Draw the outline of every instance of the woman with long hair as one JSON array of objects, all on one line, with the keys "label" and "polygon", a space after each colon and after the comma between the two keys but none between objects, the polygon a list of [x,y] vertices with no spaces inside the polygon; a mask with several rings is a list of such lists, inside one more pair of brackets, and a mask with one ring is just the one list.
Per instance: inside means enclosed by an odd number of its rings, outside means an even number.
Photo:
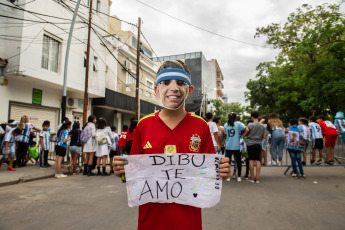
[{"label": "woman with long hair", "polygon": [[126,140],[125,153],[128,155],[130,155],[132,144],[134,138],[135,132],[135,130],[137,126],[138,120],[132,120],[127,134]]},{"label": "woman with long hair", "polygon": [[23,115],[20,120],[18,127],[21,131],[17,139],[18,144],[17,159],[16,164],[20,166],[18,167],[22,167],[26,165],[25,157],[27,154],[29,142],[29,139],[32,128],[33,129],[37,131],[41,131],[40,129],[35,127],[30,123],[29,124],[29,120],[28,116],[24,115]]},{"label": "woman with long hair", "polygon": [[91,170],[92,170],[93,159],[97,148],[95,139],[96,131],[96,125],[95,127],[96,121],[96,116],[91,114],[88,118],[88,122],[84,125],[83,130],[88,128],[89,140],[85,143],[84,143],[83,147],[84,163],[84,168],[83,175],[87,175],[90,176],[94,175]]},{"label": "woman with long hair", "polygon": [[75,122],[73,125],[72,129],[70,132],[70,138],[71,138],[69,150],[71,154],[72,158],[70,167],[72,168],[72,172],[73,174],[76,173],[76,167],[77,161],[79,157],[82,152],[80,136],[81,133],[80,126],[79,122]]},{"label": "woman with long hair", "polygon": [[260,121],[259,122],[264,125],[265,129],[266,138],[263,138],[262,140],[261,147],[262,147],[261,151],[261,155],[260,157],[262,165],[266,166],[267,164],[267,158],[266,156],[268,140],[267,134],[268,136],[268,126],[267,128],[268,121],[268,117],[265,115],[264,115],[260,117],[262,118],[258,120]]},{"label": "woman with long hair", "polygon": [[[107,156],[108,158],[110,152],[110,148],[107,146],[110,146],[111,142],[111,137],[112,137],[110,128],[107,124],[107,121],[103,118],[99,118],[96,123],[96,129],[97,127],[96,135],[96,152],[95,156],[97,157],[97,168],[98,172],[97,175],[107,176],[111,174],[106,172],[106,164]],[[104,140],[104,143],[97,143],[99,141],[97,137],[102,137],[102,140]],[[102,160],[102,174],[100,171],[100,164]]]},{"label": "woman with long hair", "polygon": [[61,165],[63,160],[66,155],[67,145],[67,143],[70,139],[69,135],[69,131],[71,127],[71,123],[72,122],[68,121],[64,123],[63,123],[59,130],[57,134],[57,143],[55,147],[56,155],[54,169],[55,167],[55,177],[58,178],[63,178],[68,176],[63,174],[61,172]]},{"label": "woman with long hair", "polygon": [[[272,157],[270,164],[272,165],[276,165],[281,166],[281,162],[283,157],[283,150],[285,138],[285,133],[283,124],[276,113],[271,113],[269,117],[268,122],[269,131],[270,131],[272,135],[271,144],[271,159]],[[278,155],[277,157],[277,153],[278,151]]]},{"label": "woman with long hair", "polygon": [[[232,113],[228,115],[228,121],[224,126],[224,132],[226,136],[225,145],[225,151],[226,157],[227,157],[231,160],[232,154],[234,157],[234,161],[236,164],[238,169],[237,172],[238,172],[237,181],[241,181],[242,164],[241,161],[240,140],[240,133],[247,128],[240,122],[236,121],[236,113]],[[226,180],[230,182],[230,177]]]}]

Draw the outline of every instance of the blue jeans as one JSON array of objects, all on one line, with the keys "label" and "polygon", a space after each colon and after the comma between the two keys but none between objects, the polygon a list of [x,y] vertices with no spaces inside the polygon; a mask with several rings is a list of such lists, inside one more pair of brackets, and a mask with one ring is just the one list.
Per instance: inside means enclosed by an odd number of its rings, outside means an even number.
[{"label": "blue jeans", "polygon": [[283,150],[285,138],[285,134],[284,130],[279,129],[272,131],[271,149],[271,154],[272,158],[276,160],[277,158],[277,147],[278,149],[279,160],[282,161],[283,155]]},{"label": "blue jeans", "polygon": [[296,162],[296,160],[299,168],[300,175],[304,175],[303,167],[301,159],[301,151],[298,150],[288,149],[288,151],[290,155],[292,164],[293,172],[294,174],[298,174]]}]

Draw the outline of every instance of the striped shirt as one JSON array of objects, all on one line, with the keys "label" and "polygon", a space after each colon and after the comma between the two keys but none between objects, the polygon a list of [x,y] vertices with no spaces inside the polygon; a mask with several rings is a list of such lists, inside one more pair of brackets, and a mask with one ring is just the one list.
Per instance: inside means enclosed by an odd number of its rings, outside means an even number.
[{"label": "striped shirt", "polygon": [[302,125],[298,125],[298,127],[301,131],[301,133],[302,137],[306,140],[311,141],[311,135],[309,127],[305,125],[301,124]]},{"label": "striped shirt", "polygon": [[63,140],[68,139],[68,136],[69,132],[66,128],[65,130],[61,131],[59,136],[57,138],[57,145],[58,145],[67,149],[67,142],[63,142]]},{"label": "striped shirt", "polygon": [[345,132],[345,119],[335,119],[334,125],[339,128],[340,132]]},{"label": "striped shirt", "polygon": [[29,138],[31,130],[32,129],[35,127],[30,123],[26,123],[20,135],[18,135],[18,139],[17,140],[21,142],[24,142],[28,143],[29,142]]},{"label": "striped shirt", "polygon": [[41,130],[43,131],[41,131],[39,136],[42,137],[44,146],[44,149],[42,148],[41,137],[40,140],[40,149],[42,150],[50,150],[50,133],[47,131]]},{"label": "striped shirt", "polygon": [[8,148],[9,152],[7,153],[13,153],[15,152],[15,148],[16,144],[15,143],[15,139],[16,139],[12,132],[15,129],[10,130],[10,131],[6,133],[4,137],[1,145],[2,149],[2,153],[5,154],[6,154],[5,142],[6,142],[10,143],[8,144]]},{"label": "striped shirt", "polygon": [[312,138],[315,139],[319,139],[321,138],[322,140],[323,136],[322,131],[320,126],[316,123],[315,122],[311,122],[310,121],[309,126],[311,130]]},{"label": "striped shirt", "polygon": [[117,133],[113,132],[111,132],[111,150],[115,151],[117,150],[117,146],[119,139],[119,137]]}]

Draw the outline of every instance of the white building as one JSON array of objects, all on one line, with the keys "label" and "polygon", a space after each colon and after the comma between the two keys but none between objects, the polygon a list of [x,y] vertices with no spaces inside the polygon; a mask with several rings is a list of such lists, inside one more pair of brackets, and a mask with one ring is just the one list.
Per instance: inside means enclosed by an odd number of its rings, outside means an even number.
[{"label": "white building", "polygon": [[[60,121],[63,81],[64,63],[69,30],[73,14],[65,4],[74,9],[76,5],[75,1],[64,1],[52,0],[38,1],[22,0],[18,3],[13,4],[5,0],[0,0],[1,5],[0,30],[0,56],[1,60],[0,65],[0,122],[5,122],[11,118],[19,121],[21,115],[28,115],[31,123],[41,128],[43,120],[51,120],[51,130],[54,130]],[[85,56],[87,40],[87,26],[82,19],[77,17],[74,29],[69,59],[67,85],[67,108],[66,115],[71,120],[82,121],[83,98],[85,82]],[[109,78],[116,77],[117,65],[107,65],[106,50],[94,32],[91,32],[89,88],[89,97],[88,116],[91,112],[92,98],[104,97],[106,80],[111,85]],[[107,30],[109,4],[108,0],[94,1],[93,24],[97,25],[96,30],[102,37],[107,34],[100,29]],[[80,5],[78,13],[87,19],[89,7]]]}]

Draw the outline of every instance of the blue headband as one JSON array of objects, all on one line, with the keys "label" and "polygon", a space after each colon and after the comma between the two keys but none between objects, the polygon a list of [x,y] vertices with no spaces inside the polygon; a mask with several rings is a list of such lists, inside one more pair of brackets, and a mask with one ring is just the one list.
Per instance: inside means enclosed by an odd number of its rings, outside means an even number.
[{"label": "blue headband", "polygon": [[181,80],[185,82],[189,85],[191,85],[191,76],[185,71],[181,69],[172,68],[170,69],[166,69],[159,72],[156,77],[156,85],[158,85],[161,81],[166,80]]}]

